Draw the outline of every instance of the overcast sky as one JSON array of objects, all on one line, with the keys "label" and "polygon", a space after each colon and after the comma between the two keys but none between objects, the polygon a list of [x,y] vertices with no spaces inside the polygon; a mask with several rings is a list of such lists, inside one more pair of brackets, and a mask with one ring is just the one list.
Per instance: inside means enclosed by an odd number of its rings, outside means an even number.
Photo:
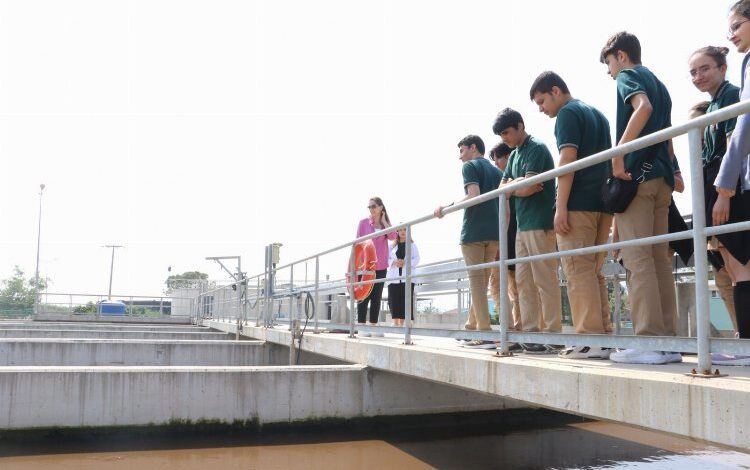
[{"label": "overcast sky", "polygon": [[[601,109],[614,125],[616,88],[597,56],[608,36],[625,28],[640,37],[644,63],[667,85],[673,99],[673,123],[684,122],[689,106],[706,98],[691,85],[686,63],[691,51],[706,45],[726,45],[728,0],[610,1],[380,1],[78,0],[0,1],[0,278],[9,277],[15,264],[33,276],[36,251],[39,183],[44,183],[40,268],[54,292],[106,293],[111,253],[100,246],[114,243],[126,246],[116,254],[113,292],[120,294],[160,294],[170,265],[174,272],[201,270],[216,278],[226,278],[205,256],[242,255],[243,269],[253,276],[262,270],[264,244],[281,241],[283,264],[353,238],[370,196],[382,196],[394,222],[416,218],[463,196],[456,143],[467,133],[479,134],[490,148],[499,139],[490,132],[495,114],[507,105],[522,112],[529,131],[554,149],[553,120],[539,113],[528,97],[529,86],[539,72],[549,69],[561,74],[575,96]],[[413,229],[424,262],[459,256],[460,212]],[[345,269],[342,255],[322,259],[322,272],[339,278]],[[741,55],[731,50],[729,79],[738,84]],[[688,169],[685,137],[674,143],[682,168]],[[690,213],[689,194],[675,196],[681,211]]]}]

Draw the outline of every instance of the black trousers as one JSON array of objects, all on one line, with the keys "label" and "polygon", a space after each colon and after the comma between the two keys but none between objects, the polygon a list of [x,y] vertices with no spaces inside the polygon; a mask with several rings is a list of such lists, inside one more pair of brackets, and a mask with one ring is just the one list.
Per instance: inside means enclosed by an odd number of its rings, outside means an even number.
[{"label": "black trousers", "polygon": [[[402,283],[393,283],[388,285],[388,302],[391,313],[391,317],[394,319],[405,319],[406,305],[406,284]],[[414,309],[415,303],[414,288],[415,284],[411,283],[412,295],[412,312],[411,319],[414,320]]]},{"label": "black trousers", "polygon": [[[368,306],[369,304],[369,318],[371,323],[377,323],[379,315],[384,283],[381,282],[373,284],[373,288],[371,293],[368,297],[357,304],[358,323],[365,323],[366,321]],[[385,279],[387,270],[383,269],[384,270],[376,270],[376,279]]]}]

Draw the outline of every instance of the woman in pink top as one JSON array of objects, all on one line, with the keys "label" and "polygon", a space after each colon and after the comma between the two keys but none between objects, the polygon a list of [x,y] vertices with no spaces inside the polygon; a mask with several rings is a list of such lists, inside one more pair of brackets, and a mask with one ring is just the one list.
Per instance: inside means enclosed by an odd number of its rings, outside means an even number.
[{"label": "woman in pink top", "polygon": [[[385,207],[381,198],[375,196],[369,200],[368,208],[370,212],[370,216],[360,221],[357,231],[357,238],[382,230],[391,226],[390,220]],[[357,303],[358,323],[364,324],[366,320],[368,305],[370,310],[369,319],[371,324],[375,325],[378,321],[383,288],[384,283],[373,283],[373,288],[369,297]],[[376,249],[377,258],[376,271],[376,279],[385,279],[387,271],[389,255],[388,240],[394,240],[397,236],[396,231],[389,234],[372,239]],[[383,336],[383,333],[368,333],[360,332],[358,336]]]}]

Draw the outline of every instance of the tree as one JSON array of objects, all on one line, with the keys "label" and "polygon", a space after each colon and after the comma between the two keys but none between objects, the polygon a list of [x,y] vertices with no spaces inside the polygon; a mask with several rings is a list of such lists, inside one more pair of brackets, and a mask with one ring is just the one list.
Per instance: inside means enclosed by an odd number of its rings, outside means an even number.
[{"label": "tree", "polygon": [[[22,270],[18,266],[14,266],[14,274],[10,279],[2,280],[2,287],[0,290],[0,310],[20,310],[33,308],[36,290],[35,278],[26,279]],[[40,278],[38,291],[41,292],[45,290],[47,286],[47,282],[42,278]]]},{"label": "tree", "polygon": [[208,274],[197,271],[189,271],[181,274],[171,275],[166,279],[165,283],[167,287],[167,291],[171,291],[173,289],[188,288],[193,287],[208,279]]}]

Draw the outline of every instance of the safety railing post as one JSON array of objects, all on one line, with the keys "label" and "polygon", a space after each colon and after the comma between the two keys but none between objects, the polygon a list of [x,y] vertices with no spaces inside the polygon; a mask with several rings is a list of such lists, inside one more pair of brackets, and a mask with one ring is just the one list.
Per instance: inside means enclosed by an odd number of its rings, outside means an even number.
[{"label": "safety railing post", "polygon": [[498,248],[499,254],[499,265],[498,269],[499,273],[499,286],[498,297],[500,301],[499,309],[500,331],[500,355],[509,355],[508,331],[509,319],[509,312],[510,308],[508,294],[508,269],[504,262],[508,259],[507,248],[508,244],[507,240],[508,214],[506,210],[507,200],[505,193],[501,193],[498,198],[499,210],[499,218],[498,222],[499,234],[499,244]]},{"label": "safety railing post", "polygon": [[351,286],[350,293],[350,308],[349,323],[350,329],[349,334],[349,338],[355,338],[354,328],[355,330],[355,296],[354,294],[355,290],[354,283],[357,282],[358,277],[355,270],[356,269],[355,262],[355,244],[353,244],[351,250],[349,267],[350,275]]},{"label": "safety railing post", "polygon": [[704,194],[703,190],[704,186],[702,164],[702,133],[700,129],[690,129],[688,133],[690,160],[691,192],[692,200],[692,227],[694,251],[695,279],[697,338],[698,362],[700,373],[710,374],[711,365],[710,346],[710,326],[709,303],[707,287],[708,283],[708,269],[706,251],[706,237],[705,233],[706,221]]},{"label": "safety railing post", "polygon": [[460,276],[457,280],[457,311],[458,309],[457,316],[457,329],[460,330],[461,328],[461,320],[463,308],[463,294],[460,283],[462,282]]},{"label": "safety railing post", "polygon": [[289,311],[289,331],[293,331],[293,325],[295,318],[295,314],[296,308],[295,310],[294,293],[294,264],[290,268],[290,276],[289,299],[290,304]]},{"label": "safety railing post", "polygon": [[314,297],[314,306],[313,304],[314,312],[314,326],[313,331],[318,334],[318,316],[320,308],[319,307],[319,285],[320,281],[319,264],[319,258],[320,257],[316,256],[315,261],[315,274]]},{"label": "safety railing post", "polygon": [[411,254],[412,256],[411,232],[412,226],[407,224],[406,229],[405,258],[405,269],[406,273],[405,286],[405,323],[406,325],[404,339],[404,345],[412,345],[411,334],[412,326],[413,304],[412,281],[412,271]]},{"label": "safety railing post", "polygon": [[620,278],[618,273],[615,273],[613,278],[614,280],[613,288],[614,296],[614,318],[615,322],[614,329],[614,334],[619,336],[621,332],[622,299],[622,291],[620,283]]}]

